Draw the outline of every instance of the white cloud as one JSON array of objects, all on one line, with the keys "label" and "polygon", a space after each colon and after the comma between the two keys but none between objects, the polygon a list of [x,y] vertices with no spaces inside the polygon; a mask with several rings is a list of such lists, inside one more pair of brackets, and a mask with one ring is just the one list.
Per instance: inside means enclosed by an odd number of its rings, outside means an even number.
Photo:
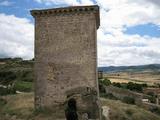
[{"label": "white cloud", "polygon": [[[160,26],[160,4],[159,0],[95,0],[100,7],[101,25],[98,31],[98,62],[99,66],[120,65],[135,65],[155,63],[160,63],[160,37],[142,36],[137,34],[133,35],[128,35],[124,33],[127,27],[151,23],[157,25],[155,26]],[[0,32],[1,39],[0,44],[0,55],[21,56],[25,58],[29,58],[33,57],[33,25],[26,19],[18,18],[14,16],[9,16],[1,13],[0,18],[0,28],[3,32]],[[91,0],[34,0],[39,3],[49,5],[62,5],[60,6],[68,5],[66,6],[75,5],[91,5],[95,3]]]},{"label": "white cloud", "polygon": [[34,49],[33,44],[34,29],[33,24],[31,24],[29,20],[25,18],[19,18],[13,15],[0,14],[0,31],[1,29],[0,36],[1,40],[0,41],[0,53],[1,57],[23,57],[24,59],[28,59],[33,58],[33,53]]},{"label": "white cloud", "polygon": [[0,6],[10,6],[14,3],[13,2],[7,1],[2,1],[1,3],[0,1]]},{"label": "white cloud", "polygon": [[[97,2],[101,7],[101,26],[105,31],[106,32],[112,32],[112,34],[115,30],[120,32],[126,28],[123,26],[127,26],[128,27],[137,25],[151,23],[155,24],[160,25],[160,7],[156,7],[156,5],[149,2],[148,1],[150,0],[140,0],[142,2],[139,2],[139,0],[107,0],[97,0]],[[105,11],[105,10],[109,10],[110,11]],[[143,4],[142,1],[144,2]]]},{"label": "white cloud", "polygon": [[43,3],[47,5],[53,5],[51,4],[62,5],[66,4],[69,5],[93,5],[94,4],[92,0],[34,0],[40,3]]},{"label": "white cloud", "polygon": [[71,5],[77,5],[80,3],[76,0],[34,0],[40,3],[43,3],[47,5],[52,5],[53,4],[60,5],[64,4]]},{"label": "white cloud", "polygon": [[81,0],[80,3],[80,4],[85,5],[93,5],[94,3],[90,0]]},{"label": "white cloud", "polygon": [[119,36],[109,35],[111,34],[104,35],[102,31],[101,33],[101,28],[98,32],[98,60],[99,66],[107,66],[112,65],[116,66],[125,65],[136,65],[147,64],[160,63],[160,46],[159,48],[160,42],[160,38],[154,38],[147,36],[149,37],[142,37],[138,35],[131,35],[133,36],[123,34]]},{"label": "white cloud", "polygon": [[[120,65],[136,65],[145,64],[156,63],[160,63],[160,46],[159,48],[160,42],[160,38],[157,38],[148,36],[132,35],[128,35],[124,33],[127,27],[146,24],[151,23],[160,26],[160,4],[159,0],[95,0],[98,5],[99,5],[101,9],[100,8],[101,25],[98,31],[98,62],[99,66]],[[94,3],[90,0],[62,0],[61,2],[56,0],[37,0],[41,2],[49,2],[52,4],[62,4],[73,5],[92,4]]]},{"label": "white cloud", "polygon": [[98,31],[98,62],[99,66],[120,65],[138,65],[143,64],[160,63],[160,36],[159,38],[149,37],[151,36],[129,35],[125,34],[124,31],[127,27],[150,23],[154,24],[158,26],[160,25],[160,7],[156,4],[155,0],[151,2],[150,0],[106,0],[97,0],[97,2],[101,7],[101,26],[99,30]]}]

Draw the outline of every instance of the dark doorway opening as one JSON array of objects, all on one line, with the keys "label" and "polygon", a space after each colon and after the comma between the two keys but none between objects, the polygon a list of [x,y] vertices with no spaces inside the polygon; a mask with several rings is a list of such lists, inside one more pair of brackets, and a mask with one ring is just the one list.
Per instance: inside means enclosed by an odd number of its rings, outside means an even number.
[{"label": "dark doorway opening", "polygon": [[76,100],[73,98],[72,98],[68,100],[67,107],[65,111],[66,120],[78,120],[77,109],[76,104]]}]

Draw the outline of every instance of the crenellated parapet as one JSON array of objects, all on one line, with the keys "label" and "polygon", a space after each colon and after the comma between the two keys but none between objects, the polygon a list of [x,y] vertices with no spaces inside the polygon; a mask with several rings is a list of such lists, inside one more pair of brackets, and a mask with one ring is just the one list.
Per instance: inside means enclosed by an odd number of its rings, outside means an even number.
[{"label": "crenellated parapet", "polygon": [[36,18],[37,17],[53,16],[62,16],[69,15],[73,15],[77,14],[78,15],[83,14],[87,14],[94,13],[96,17],[97,30],[99,28],[100,24],[99,10],[99,6],[95,5],[93,6],[73,6],[69,7],[57,8],[50,9],[36,10],[31,10],[31,15]]}]

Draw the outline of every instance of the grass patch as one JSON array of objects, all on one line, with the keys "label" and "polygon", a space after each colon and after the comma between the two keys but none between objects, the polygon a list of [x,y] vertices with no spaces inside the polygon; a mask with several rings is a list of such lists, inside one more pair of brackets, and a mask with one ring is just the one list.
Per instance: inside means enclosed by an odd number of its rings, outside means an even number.
[{"label": "grass patch", "polygon": [[134,112],[133,111],[132,109],[126,109],[125,113],[129,116],[132,116]]},{"label": "grass patch", "polygon": [[[33,93],[22,93],[20,94],[11,95],[3,96],[3,98],[3,99],[7,101],[7,103],[0,106],[0,120],[12,120],[14,116],[16,118],[13,120],[58,120],[55,118],[59,118],[59,120],[65,119],[64,118],[65,116],[64,109],[62,109],[58,107],[53,107],[53,110],[48,109],[44,108],[45,109],[39,109],[35,110],[34,107],[34,97]],[[1,99],[2,97],[2,96],[0,96]]]},{"label": "grass patch", "polygon": [[157,115],[144,109],[139,107],[135,105],[126,104],[118,100],[112,100],[101,98],[102,104],[102,106],[108,106],[110,109],[110,119],[113,120],[160,120],[160,116]]},{"label": "grass patch", "polygon": [[31,82],[17,81],[15,84],[14,88],[19,91],[24,92],[29,92],[33,91],[33,83]]},{"label": "grass patch", "polygon": [[33,93],[24,93],[22,94],[8,95],[2,98],[1,96],[0,99],[2,99],[6,101],[6,103],[1,106],[0,113],[0,118],[3,120],[12,120],[10,119],[14,116],[16,116],[16,119],[29,120],[30,120],[29,117],[30,119],[33,115],[34,105]]}]

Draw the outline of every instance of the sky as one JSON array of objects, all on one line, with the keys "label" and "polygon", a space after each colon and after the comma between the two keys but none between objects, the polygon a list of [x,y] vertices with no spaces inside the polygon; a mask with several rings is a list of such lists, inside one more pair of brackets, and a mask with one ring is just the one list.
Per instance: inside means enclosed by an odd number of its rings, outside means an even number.
[{"label": "sky", "polygon": [[32,59],[34,56],[34,19],[30,14],[30,10],[35,9],[53,8],[60,7],[72,6],[77,5],[99,5],[100,9],[100,26],[97,32],[98,58],[98,66],[127,66],[134,65],[155,64],[160,64],[160,0],[0,0],[0,58],[11,57],[21,57],[24,59]]}]

